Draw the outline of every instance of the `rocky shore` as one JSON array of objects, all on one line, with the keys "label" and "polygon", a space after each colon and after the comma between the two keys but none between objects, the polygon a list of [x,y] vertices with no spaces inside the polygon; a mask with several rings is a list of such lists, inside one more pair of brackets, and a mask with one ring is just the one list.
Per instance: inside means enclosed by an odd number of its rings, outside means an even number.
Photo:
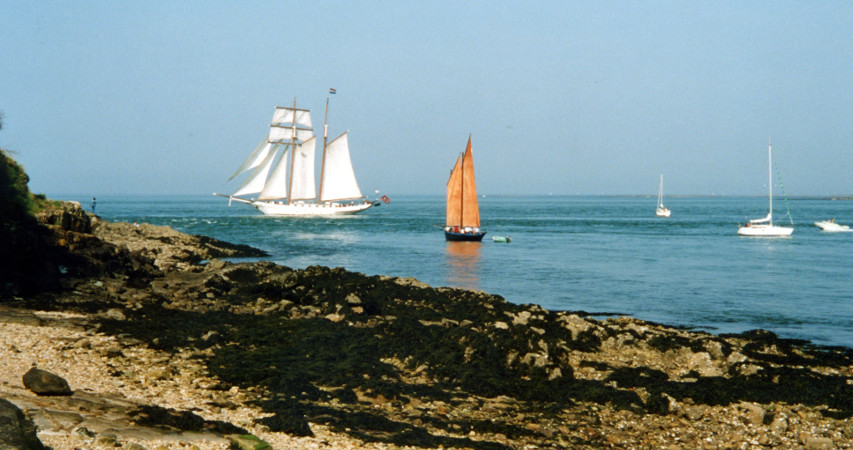
[{"label": "rocky shore", "polygon": [[[114,447],[141,449],[180,448],[446,448],[498,449],[505,448],[853,448],[853,350],[845,348],[820,348],[759,330],[736,335],[715,335],[623,317],[597,319],[583,312],[549,311],[535,305],[515,305],[488,293],[430,287],[413,279],[372,276],[319,266],[296,270],[267,262],[231,263],[224,259],[264,256],[260,251],[147,224],[110,223],[87,214],[71,203],[38,217],[46,231],[40,235],[56,268],[31,279],[45,281],[6,286],[0,305],[0,396],[20,409],[33,422],[39,441],[55,449]],[[71,389],[70,395],[37,395],[22,380],[33,366],[63,378]]]}]

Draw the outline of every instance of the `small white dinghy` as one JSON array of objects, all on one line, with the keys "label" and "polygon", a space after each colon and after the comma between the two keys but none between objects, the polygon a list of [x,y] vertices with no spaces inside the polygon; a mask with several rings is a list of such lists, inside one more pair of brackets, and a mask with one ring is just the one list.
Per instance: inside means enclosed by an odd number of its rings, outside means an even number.
[{"label": "small white dinghy", "polygon": [[848,225],[843,225],[836,223],[834,218],[826,221],[813,222],[818,227],[823,231],[830,232],[848,232],[852,231]]}]

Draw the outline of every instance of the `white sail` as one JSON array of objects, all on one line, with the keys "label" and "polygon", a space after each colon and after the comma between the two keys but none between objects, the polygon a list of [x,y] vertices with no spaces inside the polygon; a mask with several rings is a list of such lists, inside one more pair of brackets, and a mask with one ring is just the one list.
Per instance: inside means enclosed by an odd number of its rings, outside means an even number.
[{"label": "white sail", "polygon": [[[285,149],[281,154],[277,162],[258,197],[258,200],[272,200],[287,198],[287,177],[288,165],[287,163],[288,149]],[[276,146],[276,151],[278,150],[278,146]]]},{"label": "white sail", "polygon": [[229,181],[238,175],[246,171],[256,167],[262,163],[268,155],[273,146],[264,139],[241,165],[229,179]]},{"label": "white sail", "polygon": [[771,223],[772,225],[772,213],[771,211],[768,215],[763,218],[759,219],[755,219],[749,220],[749,223],[755,224],[762,223]]},{"label": "white sail", "polygon": [[313,128],[309,110],[301,109],[295,109],[288,107],[276,107],[271,123],[288,127],[295,123],[298,127],[311,129]]},{"label": "white sail", "polygon": [[348,145],[347,131],[326,146],[323,167],[321,191],[321,202],[362,198],[363,196],[359,188],[352,165]]},{"label": "white sail", "polygon": [[[271,125],[269,133],[267,138],[269,142],[278,143],[294,143],[294,128],[275,125]],[[297,128],[295,131],[295,139],[296,143],[301,143],[306,141],[313,136],[313,129]]]},{"label": "white sail", "polygon": [[316,198],[314,169],[315,163],[315,156],[316,138],[312,137],[300,145],[298,145],[292,153],[291,159],[292,169],[292,183],[290,195],[290,200],[303,200]]},{"label": "white sail", "polygon": [[258,193],[262,191],[265,185],[267,177],[273,162],[276,152],[268,152],[268,154],[262,163],[255,170],[232,195],[235,196]]}]

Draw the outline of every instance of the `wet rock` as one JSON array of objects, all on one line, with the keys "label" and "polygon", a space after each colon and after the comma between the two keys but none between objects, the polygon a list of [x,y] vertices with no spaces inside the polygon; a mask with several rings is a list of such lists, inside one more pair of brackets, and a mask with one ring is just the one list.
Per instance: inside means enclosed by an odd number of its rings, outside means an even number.
[{"label": "wet rock", "polygon": [[53,395],[60,396],[72,395],[72,391],[67,381],[63,378],[49,372],[33,367],[28,372],[23,375],[23,382],[26,388],[39,395],[49,396]]},{"label": "wet rock", "polygon": [[835,444],[831,438],[823,437],[807,437],[804,442],[804,448],[807,450],[832,450],[837,448]]},{"label": "wet rock", "polygon": [[121,321],[126,320],[126,316],[122,310],[116,308],[112,308],[107,310],[104,314],[104,316],[110,319],[117,320]]},{"label": "wet rock", "polygon": [[106,434],[98,435],[95,440],[95,446],[105,448],[113,448],[118,446],[118,440],[115,434],[108,433]]},{"label": "wet rock", "polygon": [[229,435],[228,438],[231,443],[233,448],[237,450],[263,450],[272,448],[268,443],[253,435]]},{"label": "wet rock", "polygon": [[696,421],[702,419],[705,413],[708,408],[706,405],[691,405],[684,407],[682,411],[684,416],[691,421]]},{"label": "wet rock", "polygon": [[722,375],[722,371],[714,365],[713,361],[709,353],[705,352],[698,352],[700,353],[695,353],[689,356],[687,360],[687,365],[688,370],[696,371],[700,376],[709,377],[716,377]]},{"label": "wet rock", "polygon": [[764,421],[765,415],[765,411],[761,406],[750,403],[743,402],[738,405],[738,409],[742,411],[747,422],[748,423],[755,426],[762,425]]},{"label": "wet rock", "polygon": [[845,438],[853,440],[853,419],[848,419],[845,423],[845,424],[843,428],[842,433]]},{"label": "wet rock", "polygon": [[787,418],[783,415],[777,415],[770,424],[769,428],[771,432],[777,436],[782,436],[787,432],[788,428],[788,422]]},{"label": "wet rock", "polygon": [[12,450],[40,450],[45,448],[36,435],[36,428],[33,422],[16,406],[7,400],[0,398],[0,448]]},{"label": "wet rock", "polygon": [[345,301],[350,305],[360,305],[363,303],[362,302],[359,296],[354,293],[350,293],[346,298]]}]

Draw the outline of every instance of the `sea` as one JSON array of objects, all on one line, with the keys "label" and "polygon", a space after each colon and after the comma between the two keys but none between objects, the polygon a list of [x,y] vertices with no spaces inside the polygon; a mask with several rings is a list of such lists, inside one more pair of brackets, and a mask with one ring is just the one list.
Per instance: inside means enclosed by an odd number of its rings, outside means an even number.
[{"label": "sea", "polygon": [[[853,200],[825,198],[774,199],[775,223],[794,223],[795,231],[789,238],[749,238],[736,235],[738,224],[767,214],[767,197],[668,197],[666,203],[673,215],[668,218],[655,217],[656,197],[610,196],[484,196],[479,199],[482,226],[488,233],[482,243],[448,243],[443,237],[444,195],[391,196],[390,202],[357,215],[331,218],[280,218],[263,216],[251,206],[208,195],[181,196],[107,195],[97,197],[96,214],[107,220],[167,225],[179,231],[257,247],[271,254],[265,259],[297,270],[318,264],[367,274],[412,277],[433,286],[447,286],[489,292],[517,304],[536,304],[551,310],[582,311],[603,317],[626,316],[718,334],[760,329],[772,331],[781,337],[805,340],[819,346],[853,346],[853,233],[822,233],[812,222],[834,218],[840,223],[853,225]],[[80,201],[87,210],[92,209],[90,196],[51,196],[58,199]],[[493,242],[492,236],[509,236],[510,243]]]}]

